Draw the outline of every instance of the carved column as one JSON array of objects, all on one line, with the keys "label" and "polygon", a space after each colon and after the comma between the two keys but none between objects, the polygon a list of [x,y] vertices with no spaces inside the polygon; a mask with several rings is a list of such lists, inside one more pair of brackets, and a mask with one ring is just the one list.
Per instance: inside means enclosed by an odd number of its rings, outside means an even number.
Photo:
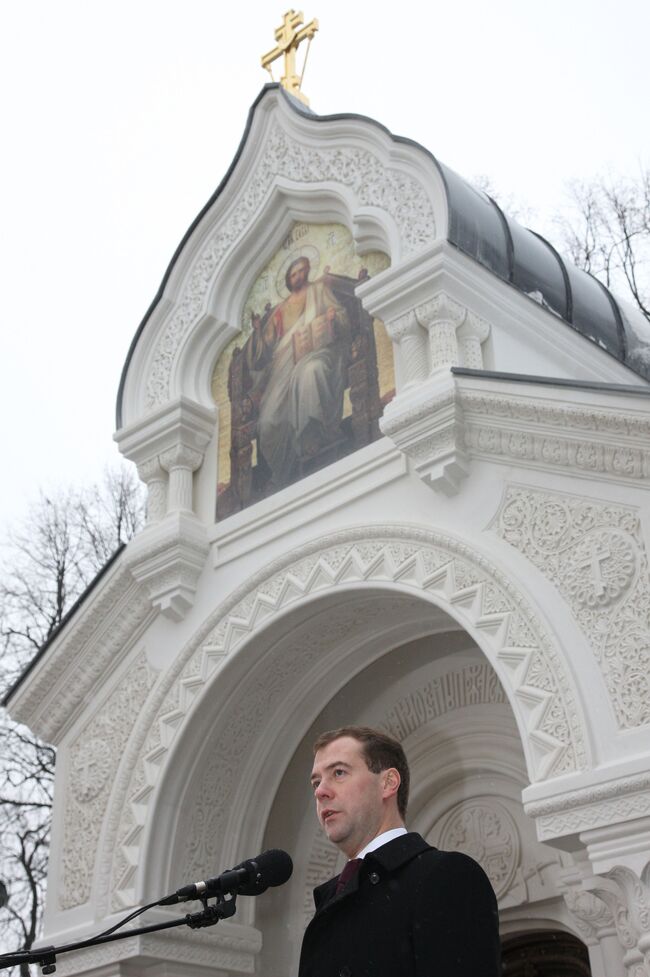
[{"label": "carved column", "polygon": [[137,464],[140,475],[148,486],[148,526],[129,543],[127,558],[133,577],[146,587],[153,605],[173,620],[181,620],[192,605],[200,575],[205,565],[209,550],[206,528],[193,510],[193,474],[202,464],[205,450],[215,430],[216,411],[181,396],[155,413],[120,431],[116,437],[123,453]]},{"label": "carved column", "polygon": [[561,873],[564,899],[580,937],[589,949],[592,977],[607,977],[611,975],[623,973],[623,949],[618,939],[614,918],[610,908],[598,896],[582,887],[585,877],[590,875],[589,863],[584,852],[584,857],[574,867],[565,869]]},{"label": "carved column", "polygon": [[484,365],[481,345],[489,337],[490,327],[488,322],[472,312],[469,312],[457,332],[457,338],[459,346],[460,361],[461,365],[469,369],[483,369]]},{"label": "carved column", "polygon": [[159,521],[163,518],[167,510],[167,474],[163,469],[157,456],[137,465],[137,469],[140,478],[147,486],[146,523],[150,525]]},{"label": "carved column", "polygon": [[457,331],[465,321],[468,311],[444,292],[439,292],[435,297],[416,308],[416,317],[421,326],[427,330],[429,338],[430,375],[460,365]]},{"label": "carved column", "polygon": [[602,875],[585,880],[584,886],[593,896],[607,907],[612,916],[619,942],[625,951],[623,960],[627,977],[650,977],[650,871],[650,862],[640,876],[628,866],[618,865]]},{"label": "carved column", "polygon": [[169,473],[169,484],[167,502],[167,512],[193,512],[193,472],[199,468],[203,459],[203,452],[191,448],[186,445],[180,443],[161,454],[160,459],[161,466]]},{"label": "carved column", "polygon": [[389,322],[385,322],[387,332],[392,341],[398,346],[403,379],[402,389],[405,390],[415,386],[424,380],[428,373],[428,357],[426,335],[419,323],[413,310]]}]

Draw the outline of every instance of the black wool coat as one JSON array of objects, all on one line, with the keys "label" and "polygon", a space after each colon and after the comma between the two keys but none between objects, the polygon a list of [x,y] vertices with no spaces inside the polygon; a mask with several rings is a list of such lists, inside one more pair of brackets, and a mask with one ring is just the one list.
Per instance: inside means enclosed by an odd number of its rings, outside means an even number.
[{"label": "black wool coat", "polygon": [[498,977],[501,972],[496,898],[486,874],[472,858],[458,852],[443,852],[429,846],[419,834],[408,832],[365,856],[358,872],[339,895],[335,895],[337,877],[316,888],[314,892],[316,911],[305,932],[300,960],[299,977]]}]

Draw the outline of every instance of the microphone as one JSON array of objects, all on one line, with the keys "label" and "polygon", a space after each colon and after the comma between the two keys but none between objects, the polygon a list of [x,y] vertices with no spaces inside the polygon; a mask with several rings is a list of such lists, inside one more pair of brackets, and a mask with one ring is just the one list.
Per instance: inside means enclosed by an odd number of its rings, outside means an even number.
[{"label": "microphone", "polygon": [[162,906],[175,904],[179,902],[229,893],[254,896],[263,893],[267,888],[282,885],[290,878],[293,868],[292,859],[284,850],[272,849],[262,853],[254,859],[246,860],[234,868],[226,871],[215,877],[184,886],[162,899],[158,904]]}]

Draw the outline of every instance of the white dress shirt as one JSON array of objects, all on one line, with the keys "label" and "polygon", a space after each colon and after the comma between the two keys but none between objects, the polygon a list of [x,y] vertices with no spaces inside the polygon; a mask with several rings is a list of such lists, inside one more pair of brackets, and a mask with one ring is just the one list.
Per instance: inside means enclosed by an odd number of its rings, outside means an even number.
[{"label": "white dress shirt", "polygon": [[357,854],[356,858],[363,858],[369,853],[381,847],[390,841],[404,834],[408,833],[406,827],[402,826],[397,828],[391,829],[380,834],[373,839]]}]

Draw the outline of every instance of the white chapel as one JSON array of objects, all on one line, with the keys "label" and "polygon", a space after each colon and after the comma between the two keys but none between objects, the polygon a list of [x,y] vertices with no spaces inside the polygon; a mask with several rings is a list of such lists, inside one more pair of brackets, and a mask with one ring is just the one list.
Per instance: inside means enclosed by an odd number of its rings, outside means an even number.
[{"label": "white chapel", "polygon": [[[342,858],[320,833],[309,785],[312,741],[323,730],[351,723],[378,726],[402,741],[413,771],[408,826],[440,848],[465,850],[485,867],[498,897],[506,975],[650,977],[650,328],[644,320],[417,144],[394,136],[372,119],[342,114],[321,118],[278,84],[268,84],[254,103],[238,153],[222,183],[188,230],[130,347],[119,390],[116,441],[148,487],[148,524],[110,563],[11,695],[10,713],[59,750],[44,943],[62,945],[106,929],[130,910],[274,847],[287,850],[295,863],[290,881],[255,898],[239,896],[235,916],[207,929],[176,928],[60,955],[57,974],[105,977],[294,977],[302,933],[312,911],[311,889],[340,869]],[[172,919],[188,907],[154,908],[139,922]]]}]

